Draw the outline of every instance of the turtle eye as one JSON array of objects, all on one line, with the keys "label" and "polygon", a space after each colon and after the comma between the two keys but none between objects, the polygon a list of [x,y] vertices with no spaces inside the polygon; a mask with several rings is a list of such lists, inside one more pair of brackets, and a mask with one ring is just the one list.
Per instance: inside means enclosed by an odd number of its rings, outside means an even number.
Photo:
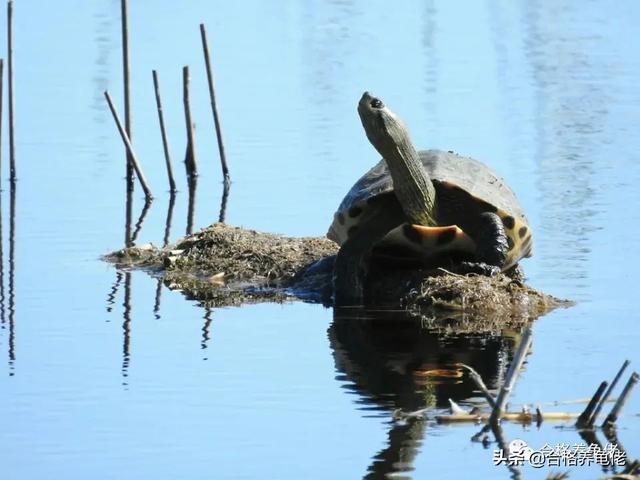
[{"label": "turtle eye", "polygon": [[385,107],[381,100],[375,98],[370,102],[370,106],[373,108],[377,108],[377,109]]}]

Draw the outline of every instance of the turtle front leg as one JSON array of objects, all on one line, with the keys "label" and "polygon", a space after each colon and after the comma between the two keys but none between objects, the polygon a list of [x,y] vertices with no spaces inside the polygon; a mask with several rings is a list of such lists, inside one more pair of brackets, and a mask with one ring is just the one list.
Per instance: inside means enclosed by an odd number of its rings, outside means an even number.
[{"label": "turtle front leg", "polygon": [[334,267],[333,281],[334,285],[334,305],[339,306],[349,306],[362,305],[364,301],[364,290],[372,249],[387,233],[406,221],[401,206],[395,197],[385,199],[385,204],[377,208],[373,206],[367,214],[367,218],[361,219],[360,223],[349,233],[349,237],[342,245],[337,255]]},{"label": "turtle front leg", "polygon": [[460,266],[463,273],[477,273],[489,276],[492,276],[500,272],[505,264],[508,252],[508,242],[503,223],[499,216],[492,212],[484,212],[479,217],[475,231],[472,236],[473,239],[476,244],[476,262],[462,262]]}]

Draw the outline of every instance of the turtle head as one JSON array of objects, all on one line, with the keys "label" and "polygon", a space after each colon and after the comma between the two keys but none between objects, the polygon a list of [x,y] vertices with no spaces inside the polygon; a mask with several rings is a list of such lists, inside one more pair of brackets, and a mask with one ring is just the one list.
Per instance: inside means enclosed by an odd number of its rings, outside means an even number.
[{"label": "turtle head", "polygon": [[410,223],[428,226],[436,225],[435,202],[436,198],[435,189],[423,166],[418,154],[410,138],[408,130],[402,120],[383,103],[381,99],[365,91],[358,104],[358,112],[367,137],[371,143],[384,159],[389,169],[392,179],[395,193]]},{"label": "turtle head", "polygon": [[381,99],[365,91],[360,100],[358,106],[358,112],[367,137],[372,144],[380,154],[384,156],[383,152],[401,140],[398,135],[403,133],[409,135],[406,127],[400,119],[389,109],[385,105]]}]

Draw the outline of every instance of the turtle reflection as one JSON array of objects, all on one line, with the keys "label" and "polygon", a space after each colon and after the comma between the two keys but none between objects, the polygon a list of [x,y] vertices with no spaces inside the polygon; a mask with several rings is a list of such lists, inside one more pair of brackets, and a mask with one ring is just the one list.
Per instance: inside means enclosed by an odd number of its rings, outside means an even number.
[{"label": "turtle reflection", "polygon": [[[464,363],[476,369],[491,389],[500,383],[504,368],[512,351],[514,342],[508,338],[487,334],[446,335],[425,328],[423,318],[404,311],[350,310],[336,310],[328,334],[337,370],[343,375],[337,378],[347,382],[346,388],[359,396],[357,401],[364,410],[393,413],[399,410],[410,412],[430,407],[447,407],[449,398],[456,402],[475,396],[473,383],[464,378],[459,363]],[[383,478],[386,474],[410,471],[425,434],[426,420],[417,417],[390,423],[387,446],[374,456],[366,478]]]}]

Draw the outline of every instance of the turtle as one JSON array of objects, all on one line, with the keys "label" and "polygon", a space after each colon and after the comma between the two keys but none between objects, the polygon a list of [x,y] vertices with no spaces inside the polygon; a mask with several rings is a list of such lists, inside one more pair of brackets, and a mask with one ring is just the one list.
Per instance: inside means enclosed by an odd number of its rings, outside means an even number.
[{"label": "turtle", "polygon": [[358,112],[367,137],[383,158],[354,184],[338,207],[326,236],[340,246],[334,265],[334,300],[337,305],[354,305],[363,303],[365,282],[373,252],[388,258],[400,257],[424,265],[437,265],[438,261],[455,259],[459,271],[492,275],[514,268],[521,259],[532,255],[532,230],[520,204],[510,187],[487,165],[477,160],[448,151],[432,150],[417,151],[402,120],[385,105],[380,98],[365,91],[358,104]]}]

